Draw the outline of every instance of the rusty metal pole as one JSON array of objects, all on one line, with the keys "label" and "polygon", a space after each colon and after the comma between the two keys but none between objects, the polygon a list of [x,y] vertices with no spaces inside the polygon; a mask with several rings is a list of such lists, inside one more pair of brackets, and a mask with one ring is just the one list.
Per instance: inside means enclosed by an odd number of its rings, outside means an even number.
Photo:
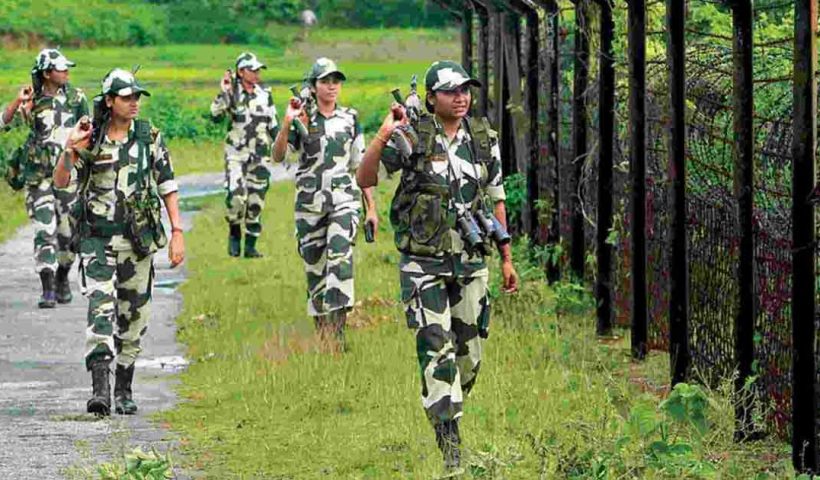
[{"label": "rusty metal pole", "polygon": [[792,336],[793,346],[792,383],[792,456],[794,467],[798,472],[817,474],[819,465],[817,442],[817,378],[815,350],[817,309],[816,300],[816,253],[815,206],[811,202],[813,183],[816,179],[817,109],[817,88],[816,84],[817,62],[817,0],[796,0],[795,5],[795,32],[793,98],[793,142],[792,146],[793,164],[792,193]]},{"label": "rusty metal pole", "polygon": [[631,228],[633,261],[631,274],[632,294],[631,349],[633,358],[643,359],[647,352],[648,324],[646,263],[646,36],[646,0],[628,0],[630,83],[630,143],[632,186],[632,221]]},{"label": "rusty metal pole", "polygon": [[588,154],[587,139],[586,95],[588,89],[590,49],[587,27],[586,10],[586,0],[576,0],[575,50],[572,124],[573,122],[573,173],[571,185],[572,211],[571,226],[572,232],[570,265],[576,281],[582,281],[584,277],[585,252],[584,221],[580,193],[582,188],[581,181],[583,165]]},{"label": "rusty metal pole", "polygon": [[597,227],[596,234],[597,265],[596,286],[597,308],[597,326],[596,330],[598,335],[611,335],[613,310],[612,299],[612,245],[607,241],[613,224],[613,173],[614,125],[615,76],[613,46],[614,25],[610,0],[601,0],[600,4],[600,40],[601,50],[599,58],[600,66],[599,111],[598,113],[600,137],[599,142],[598,169]]},{"label": "rusty metal pole", "polygon": [[754,126],[753,122],[754,106],[753,77],[753,13],[751,0],[734,0],[733,9],[734,107],[734,168],[737,179],[735,192],[738,202],[738,216],[741,235],[738,274],[739,307],[735,321],[735,336],[734,340],[735,360],[738,365],[738,375],[735,381],[735,389],[739,400],[736,404],[736,424],[735,439],[744,440],[752,433],[753,422],[751,417],[752,397],[748,392],[744,392],[746,383],[752,374],[752,365],[754,357],[755,283],[755,271],[753,211],[754,161]]},{"label": "rusty metal pole", "polygon": [[685,118],[685,0],[667,0],[667,21],[671,119],[669,159],[672,188],[672,249],[670,259],[671,282],[670,291],[670,356],[672,385],[682,382],[686,379],[690,361],[689,343],[688,286],[689,280],[686,217]]}]

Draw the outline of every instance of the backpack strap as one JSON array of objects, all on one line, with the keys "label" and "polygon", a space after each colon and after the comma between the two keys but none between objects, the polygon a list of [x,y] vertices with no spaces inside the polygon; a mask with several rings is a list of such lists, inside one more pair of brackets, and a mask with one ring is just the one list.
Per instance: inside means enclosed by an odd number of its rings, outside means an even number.
[{"label": "backpack strap", "polygon": [[491,154],[491,148],[490,135],[491,127],[487,118],[482,116],[479,120],[467,117],[467,125],[470,130],[472,149],[477,161],[485,165],[489,165],[492,161]]},{"label": "backpack strap", "polygon": [[432,115],[422,115],[419,119],[415,128],[418,137],[418,141],[414,149],[411,159],[415,160],[413,167],[414,171],[420,172],[424,170],[424,165],[427,160],[427,156],[434,151],[435,143],[436,131],[434,119]]},{"label": "backpack strap", "polygon": [[[146,120],[138,119],[135,122],[135,131],[134,140],[138,147],[137,172],[137,189],[142,192],[146,187],[145,179],[146,169],[148,172],[148,186],[150,186],[151,171],[150,147],[155,137],[150,122]],[[147,161],[148,164],[144,166]]]}]

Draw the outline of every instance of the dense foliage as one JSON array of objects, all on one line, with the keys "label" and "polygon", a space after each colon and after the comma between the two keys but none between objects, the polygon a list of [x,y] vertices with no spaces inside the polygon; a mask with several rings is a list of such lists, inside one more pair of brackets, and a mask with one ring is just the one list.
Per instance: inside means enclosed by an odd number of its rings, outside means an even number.
[{"label": "dense foliage", "polygon": [[441,27],[452,19],[436,3],[425,0],[206,0],[147,0],[128,2],[121,0],[39,0],[7,0],[0,3],[0,37],[9,42],[27,46],[45,43],[65,45],[145,45],[169,43],[246,43],[269,44],[277,39],[269,37],[268,26],[286,24],[295,25],[299,23],[299,12],[308,7],[317,12],[320,26],[343,27]]}]

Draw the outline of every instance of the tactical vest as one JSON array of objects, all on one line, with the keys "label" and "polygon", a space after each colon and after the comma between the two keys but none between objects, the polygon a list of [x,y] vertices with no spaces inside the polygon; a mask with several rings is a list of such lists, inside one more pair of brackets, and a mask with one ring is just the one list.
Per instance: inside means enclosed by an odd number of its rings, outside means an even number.
[{"label": "tactical vest", "polygon": [[[53,167],[50,160],[53,152],[38,142],[36,136],[33,125],[32,130],[21,148],[18,158],[19,166],[23,182],[30,185],[36,185],[44,179],[52,177]],[[75,122],[85,113],[82,108],[82,104],[80,92],[76,88],[66,85],[65,92],[68,107],[72,112]],[[51,100],[47,103],[42,101],[44,97],[40,97],[41,104],[36,100],[31,112],[33,119],[42,111],[51,107]]]},{"label": "tactical vest", "polygon": [[[134,136],[120,149],[121,155],[116,168],[125,168],[130,162],[127,153],[135,143],[138,149],[136,180],[137,185],[133,194],[125,199],[123,224],[110,229],[89,224],[87,216],[87,194],[91,176],[90,165],[82,170],[83,174],[80,183],[77,206],[80,220],[78,232],[79,236],[109,236],[121,234],[129,239],[138,257],[144,257],[167,244],[167,237],[161,222],[161,207],[158,193],[151,185],[153,164],[150,149],[156,138],[157,132],[147,120],[136,119],[134,123]],[[91,162],[98,153],[94,152],[86,156]]]},{"label": "tactical vest", "polygon": [[[397,248],[400,252],[412,255],[429,256],[452,253],[452,240],[449,231],[455,227],[457,213],[450,208],[453,192],[450,185],[443,185],[440,181],[440,177],[433,172],[432,159],[437,134],[433,117],[425,114],[419,120],[415,128],[418,139],[409,158],[410,166],[409,171],[404,171],[391,204],[390,220],[394,230],[394,240]],[[466,121],[471,137],[473,160],[485,170],[491,161],[490,132],[489,123],[485,117],[478,120],[467,117]],[[473,199],[474,206],[478,203]]]}]

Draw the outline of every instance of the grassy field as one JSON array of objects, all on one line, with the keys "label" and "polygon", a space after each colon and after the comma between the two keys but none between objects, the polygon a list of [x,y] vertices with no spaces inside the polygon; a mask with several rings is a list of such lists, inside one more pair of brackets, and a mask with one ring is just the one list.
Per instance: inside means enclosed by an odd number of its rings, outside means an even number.
[{"label": "grassy field", "polygon": [[[360,243],[355,252],[357,305],[349,332],[350,351],[341,355],[316,342],[305,309],[304,279],[293,236],[292,185],[279,183],[270,190],[261,247],[267,257],[258,261],[230,259],[225,254],[221,199],[208,200],[187,239],[189,279],[182,287],[186,305],[177,323],[192,365],[182,376],[180,405],[160,418],[182,436],[182,462],[210,478],[432,478],[439,472],[440,458],[420,403],[415,343],[398,302],[397,261],[388,226],[381,229],[377,244]],[[462,427],[469,466],[468,478],[700,478],[775,479],[791,475],[786,447],[777,441],[742,446],[732,443],[733,413],[727,390],[701,395],[700,390],[677,392],[671,404],[658,407],[666,393],[668,362],[665,354],[652,354],[647,362],[636,365],[629,360],[628,338],[599,342],[594,335],[591,300],[569,285],[547,288],[521,252],[517,251],[518,268],[527,280],[518,295],[495,298],[492,330],[478,384],[466,406]],[[380,186],[380,210],[384,221],[392,184]],[[675,421],[675,397],[686,413]]]},{"label": "grassy field", "polygon": [[[78,65],[72,72],[72,83],[86,90],[89,98],[99,92],[101,78],[113,67],[129,68],[140,65],[138,77],[152,91],[152,96],[144,100],[142,116],[151,119],[163,132],[168,141],[177,174],[219,171],[223,168],[222,148],[225,126],[214,124],[208,119],[208,109],[225,69],[231,67],[237,55],[244,50],[254,51],[268,66],[262,80],[271,86],[281,115],[292,84],[299,82],[314,60],[320,56],[329,56],[337,60],[349,80],[343,89],[341,104],[358,108],[366,131],[372,131],[380,122],[391,101],[389,91],[397,86],[406,89],[412,74],[422,75],[432,61],[439,58],[458,58],[457,32],[401,29],[320,29],[313,31],[305,42],[297,28],[276,26],[266,32],[274,46],[248,45],[174,45],[143,47],[66,48],[61,50]],[[0,53],[0,106],[14,98],[19,88],[30,81],[29,72],[38,49],[2,49]],[[0,242],[25,221],[25,215],[18,214],[21,198],[0,187]],[[10,133],[0,135],[0,173],[9,152],[22,142],[24,132],[21,126]]]}]

